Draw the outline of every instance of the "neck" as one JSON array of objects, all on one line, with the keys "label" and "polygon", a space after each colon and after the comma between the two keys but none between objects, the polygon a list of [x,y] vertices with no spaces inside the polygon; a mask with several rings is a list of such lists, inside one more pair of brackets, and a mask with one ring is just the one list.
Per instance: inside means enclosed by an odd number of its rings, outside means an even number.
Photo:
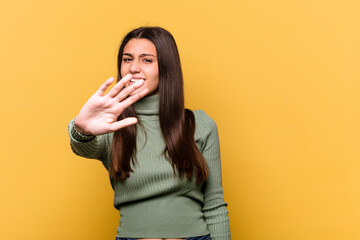
[{"label": "neck", "polygon": [[159,109],[159,94],[153,94],[155,95],[146,96],[133,104],[135,110],[138,115],[158,115]]}]

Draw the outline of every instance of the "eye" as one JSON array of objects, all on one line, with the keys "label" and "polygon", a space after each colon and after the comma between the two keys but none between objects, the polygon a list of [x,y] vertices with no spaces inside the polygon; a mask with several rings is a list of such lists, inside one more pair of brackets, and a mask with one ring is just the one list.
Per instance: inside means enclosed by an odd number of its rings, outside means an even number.
[{"label": "eye", "polygon": [[150,59],[143,59],[143,61],[148,63],[152,63],[152,60]]},{"label": "eye", "polygon": [[125,62],[128,62],[132,60],[132,58],[123,58],[124,63]]}]

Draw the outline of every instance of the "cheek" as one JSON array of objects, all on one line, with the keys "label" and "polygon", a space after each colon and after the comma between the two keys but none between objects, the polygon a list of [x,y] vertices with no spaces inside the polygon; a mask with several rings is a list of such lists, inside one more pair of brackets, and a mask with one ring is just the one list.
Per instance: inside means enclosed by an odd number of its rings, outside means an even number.
[{"label": "cheek", "polygon": [[152,74],[152,78],[154,81],[154,83],[158,84],[159,80],[159,76],[158,69],[156,68],[154,69],[152,69],[151,74]]},{"label": "cheek", "polygon": [[151,83],[152,85],[155,84],[157,85],[159,80],[158,81],[159,77],[159,76],[157,68],[152,67],[150,68],[145,69],[144,67],[143,71],[148,79],[151,79]]},{"label": "cheek", "polygon": [[129,68],[124,64],[122,64],[121,67],[120,72],[122,77],[123,77],[127,74],[129,73]]},{"label": "cheek", "polygon": [[157,72],[152,72],[151,78],[152,80],[152,84],[154,85],[158,85],[159,81],[159,76]]},{"label": "cheek", "polygon": [[158,76],[156,75],[152,75],[150,79],[149,77],[147,84],[146,82],[146,87],[150,89],[150,91],[152,91],[154,90],[158,87],[159,83]]}]

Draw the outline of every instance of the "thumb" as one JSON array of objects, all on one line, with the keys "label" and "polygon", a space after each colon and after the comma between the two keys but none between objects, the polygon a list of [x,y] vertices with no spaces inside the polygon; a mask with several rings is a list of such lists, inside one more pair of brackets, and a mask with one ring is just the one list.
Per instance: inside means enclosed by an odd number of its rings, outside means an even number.
[{"label": "thumb", "polygon": [[126,118],[122,120],[112,123],[111,128],[112,131],[114,132],[120,129],[137,123],[138,121],[138,119],[134,117],[128,117],[130,118]]}]

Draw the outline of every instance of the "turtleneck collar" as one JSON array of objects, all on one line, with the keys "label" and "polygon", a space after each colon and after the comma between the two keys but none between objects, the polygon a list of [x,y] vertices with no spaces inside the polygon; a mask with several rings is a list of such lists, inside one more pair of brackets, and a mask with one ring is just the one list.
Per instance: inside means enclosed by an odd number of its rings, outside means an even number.
[{"label": "turtleneck collar", "polygon": [[135,110],[138,115],[158,115],[159,109],[159,94],[155,94],[153,95],[144,97],[133,104],[133,106]]}]

